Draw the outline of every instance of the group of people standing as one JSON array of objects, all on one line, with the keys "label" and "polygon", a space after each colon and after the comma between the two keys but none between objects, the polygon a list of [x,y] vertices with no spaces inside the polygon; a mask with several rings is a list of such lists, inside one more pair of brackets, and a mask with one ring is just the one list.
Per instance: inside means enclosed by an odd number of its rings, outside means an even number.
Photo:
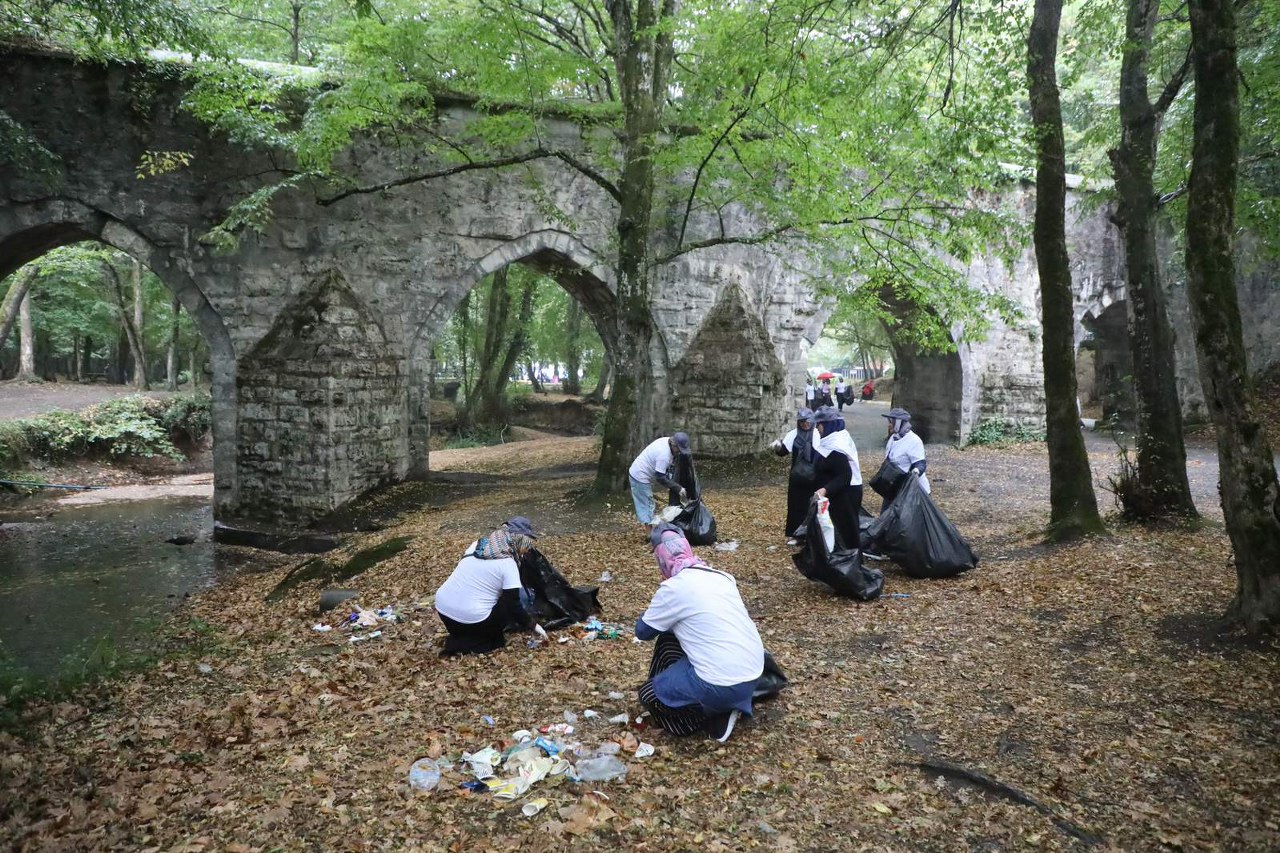
[{"label": "group of people standing", "polygon": [[[796,546],[804,535],[810,504],[818,498],[828,498],[831,521],[841,544],[846,549],[861,549],[859,517],[863,495],[863,484],[857,449],[840,411],[831,406],[821,406],[816,411],[805,406],[797,411],[795,427],[772,444],[773,451],[780,456],[791,455],[786,508],[785,531],[787,545]],[[925,472],[927,465],[923,442],[912,429],[910,414],[904,409],[896,407],[881,416],[889,420],[884,457],[903,473],[916,473],[926,494],[930,488]]]},{"label": "group of people standing", "polygon": [[859,396],[855,396],[854,384],[847,384],[843,378],[838,377],[834,389],[829,379],[822,380],[821,385],[816,385],[811,381],[806,384],[805,393],[805,407],[815,410],[822,407],[834,407],[842,413],[844,405],[854,403],[857,398],[867,402],[875,398],[875,385],[873,379],[868,379],[860,389]]}]

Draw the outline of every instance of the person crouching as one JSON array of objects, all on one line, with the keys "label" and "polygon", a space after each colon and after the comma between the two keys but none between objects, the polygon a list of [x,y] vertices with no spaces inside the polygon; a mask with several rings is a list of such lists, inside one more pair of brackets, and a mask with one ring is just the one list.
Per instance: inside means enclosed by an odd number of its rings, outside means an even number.
[{"label": "person crouching", "polygon": [[518,562],[532,548],[537,537],[529,520],[523,517],[516,517],[470,545],[453,572],[435,594],[435,608],[448,633],[442,656],[491,652],[505,645],[505,628],[512,623],[522,630],[532,630],[545,640],[546,633],[525,608],[520,597],[522,588]]},{"label": "person crouching", "polygon": [[744,605],[733,576],[713,568],[694,555],[680,528],[663,522],[649,536],[663,578],[646,612],[636,621],[635,634],[639,640],[657,639],[647,681],[639,688],[639,698],[662,729],[673,736],[685,736],[701,730],[720,742],[727,741],[741,715],[752,713],[752,695],[764,669],[764,650],[760,636]]}]

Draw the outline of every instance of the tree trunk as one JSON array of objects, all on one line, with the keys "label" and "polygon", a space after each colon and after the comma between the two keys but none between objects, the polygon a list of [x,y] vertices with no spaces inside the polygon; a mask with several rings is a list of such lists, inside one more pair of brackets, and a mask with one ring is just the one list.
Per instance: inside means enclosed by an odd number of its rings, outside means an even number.
[{"label": "tree trunk", "polygon": [[524,349],[537,279],[529,275],[522,289],[520,309],[513,322],[511,311],[511,294],[507,267],[493,274],[487,305],[485,334],[474,395],[467,400],[467,421],[474,423],[499,424],[506,418],[505,392],[511,372]]},{"label": "tree trunk", "polygon": [[583,310],[577,299],[571,299],[568,310],[565,329],[565,354],[566,372],[563,389],[565,394],[580,395],[582,390],[580,375],[582,356],[582,348],[581,339]]},{"label": "tree trunk", "polygon": [[1217,434],[1221,497],[1227,530],[1233,547],[1238,589],[1225,617],[1253,633],[1274,630],[1280,622],[1280,490],[1271,449],[1258,417],[1244,351],[1236,288],[1233,243],[1239,140],[1235,15],[1231,0],[1191,0],[1189,7],[1192,31],[1195,90],[1193,151],[1188,194],[1186,255],[1189,291],[1201,379]]},{"label": "tree trunk", "polygon": [[612,364],[612,358],[610,352],[606,349],[603,359],[599,379],[595,387],[585,399],[591,402],[600,403],[605,402],[608,386],[612,380],[613,369]]},{"label": "tree trunk", "polygon": [[180,330],[180,316],[181,306],[178,298],[173,296],[171,306],[172,310],[170,332],[167,351],[166,365],[167,371],[167,386],[169,391],[178,391],[178,341]]},{"label": "tree trunk", "polygon": [[1060,104],[1055,69],[1062,0],[1036,0],[1028,41],[1029,96],[1037,158],[1034,243],[1040,280],[1043,321],[1042,347],[1050,472],[1051,517],[1047,537],[1052,541],[1068,540],[1104,529],[1099,515],[1076,405],[1077,389],[1074,364],[1074,331],[1073,298],[1065,235],[1065,157]]},{"label": "tree trunk", "polygon": [[39,273],[39,266],[29,265],[23,269],[17,277],[13,279],[0,304],[0,348],[4,345],[18,317],[20,307]]},{"label": "tree trunk", "polygon": [[545,393],[545,390],[538,378],[531,360],[526,360],[525,364],[526,372],[530,381],[532,389],[535,393]]},{"label": "tree trunk", "polygon": [[93,341],[91,336],[86,334],[82,351],[82,363],[80,369],[80,374],[82,379],[92,374],[92,363]]},{"label": "tree trunk", "polygon": [[593,489],[596,494],[620,491],[624,486],[633,450],[656,431],[651,419],[652,374],[648,358],[653,333],[650,306],[650,276],[649,253],[652,231],[652,212],[655,187],[653,150],[667,93],[668,75],[672,58],[671,29],[660,24],[675,14],[676,0],[640,0],[635,0],[634,16],[630,0],[609,0],[607,5],[614,27],[613,55],[625,120],[621,143],[622,167],[619,183],[618,250],[616,273],[618,300],[618,330],[614,361],[615,378],[603,429],[601,454]]},{"label": "tree trunk", "polygon": [[19,364],[16,379],[20,381],[34,381],[38,378],[35,369],[35,345],[30,303],[31,299],[29,291],[23,295],[19,305],[19,332],[20,338],[19,345]]},{"label": "tree trunk", "polygon": [[1158,105],[1152,105],[1147,87],[1150,52],[1159,6],[1158,0],[1129,0],[1120,84],[1121,141],[1110,153],[1119,203],[1113,219],[1124,237],[1131,346],[1137,406],[1137,462],[1135,479],[1120,491],[1126,516],[1146,520],[1197,516],[1188,483],[1180,401],[1177,394],[1173,338],[1160,279],[1156,239],[1157,199],[1153,180],[1162,111],[1180,88],[1182,73],[1175,74]]},{"label": "tree trunk", "polygon": [[197,365],[197,357],[199,346],[199,342],[197,341],[192,344],[189,355],[189,376],[190,390],[194,391],[198,388]]},{"label": "tree trunk", "polygon": [[144,304],[142,284],[142,264],[135,259],[131,259],[131,278],[133,305],[133,319],[132,328],[126,330],[130,336],[130,346],[135,364],[134,373],[134,384],[140,390],[149,390],[148,371],[143,335],[144,325]]},{"label": "tree trunk", "polygon": [[81,333],[77,330],[73,332],[73,348],[71,357],[72,361],[69,372],[77,382],[83,381],[83,375],[81,357]]},{"label": "tree trunk", "polygon": [[291,7],[290,47],[291,45],[290,60],[291,64],[298,65],[300,57],[300,22],[303,5],[302,0],[294,0]]}]

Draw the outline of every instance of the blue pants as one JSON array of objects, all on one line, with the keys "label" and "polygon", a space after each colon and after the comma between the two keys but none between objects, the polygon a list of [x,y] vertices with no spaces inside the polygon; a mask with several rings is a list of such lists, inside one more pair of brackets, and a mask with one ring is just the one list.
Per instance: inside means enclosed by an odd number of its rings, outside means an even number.
[{"label": "blue pants", "polygon": [[653,516],[654,504],[652,488],[651,484],[642,483],[632,476],[628,477],[636,515],[639,521],[644,524],[653,524]]}]

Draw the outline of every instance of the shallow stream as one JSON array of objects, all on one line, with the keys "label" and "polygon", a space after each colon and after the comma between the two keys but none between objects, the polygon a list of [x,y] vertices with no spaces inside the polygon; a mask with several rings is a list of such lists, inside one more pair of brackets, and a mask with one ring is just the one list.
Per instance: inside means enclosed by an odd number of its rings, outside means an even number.
[{"label": "shallow stream", "polygon": [[[215,566],[212,509],[207,499],[187,497],[151,499],[80,506],[60,506],[44,496],[0,510],[0,601],[4,604],[0,624],[0,653],[6,666],[22,668],[35,675],[51,678],[93,650],[101,640],[114,649],[138,644],[184,596],[215,584],[221,574]],[[191,542],[180,546],[165,541],[176,537]]]}]

